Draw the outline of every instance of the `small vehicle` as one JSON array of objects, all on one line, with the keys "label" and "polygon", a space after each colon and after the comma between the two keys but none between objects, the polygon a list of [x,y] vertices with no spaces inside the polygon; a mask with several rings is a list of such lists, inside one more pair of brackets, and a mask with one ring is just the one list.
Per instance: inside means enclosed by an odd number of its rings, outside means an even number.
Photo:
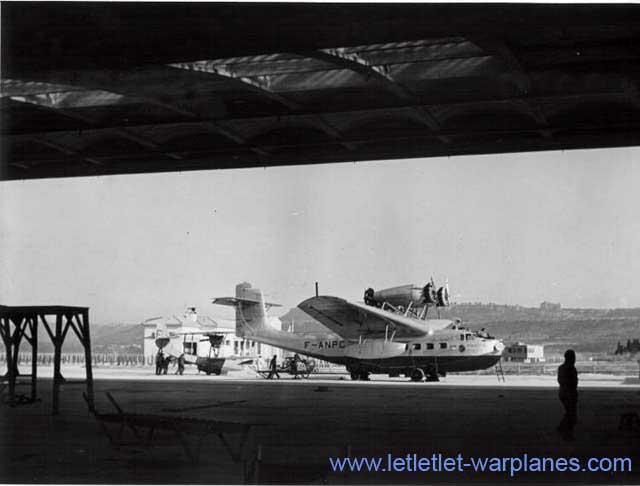
[{"label": "small vehicle", "polygon": [[201,371],[209,375],[213,374],[220,375],[226,358],[204,357],[197,357],[196,361],[196,365],[199,372]]},{"label": "small vehicle", "polygon": [[309,378],[310,374],[315,370],[316,364],[315,360],[309,359],[297,359],[297,360],[293,357],[286,357],[282,367],[287,371],[294,376],[296,380],[299,376],[305,379]]},{"label": "small vehicle", "polygon": [[[305,379],[309,378],[310,374],[314,372],[316,367],[316,362],[312,359],[296,359],[293,357],[286,357],[284,361],[277,368],[278,374],[285,373],[293,375],[294,379],[302,378]],[[257,373],[264,378],[268,378],[270,371],[269,369],[264,370],[256,369],[256,373]]]}]

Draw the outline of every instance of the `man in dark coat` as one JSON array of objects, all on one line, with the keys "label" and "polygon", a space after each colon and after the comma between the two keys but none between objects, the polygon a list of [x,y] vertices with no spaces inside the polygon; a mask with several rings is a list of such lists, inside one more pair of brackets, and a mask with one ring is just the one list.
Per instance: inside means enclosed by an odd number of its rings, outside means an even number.
[{"label": "man in dark coat", "polygon": [[172,356],[168,356],[164,359],[162,373],[163,375],[167,375],[168,373],[169,364],[170,364],[172,360]]},{"label": "man in dark coat", "polygon": [[277,370],[277,357],[278,356],[274,355],[270,362],[270,371],[267,379],[271,379],[275,376],[274,375],[279,379],[280,377]]},{"label": "man in dark coat", "polygon": [[577,419],[577,408],[578,394],[577,390],[578,382],[578,374],[575,366],[576,356],[574,350],[567,350],[564,354],[565,361],[558,369],[557,379],[559,384],[559,398],[565,409],[565,414],[557,430],[565,440],[573,440],[573,432]]},{"label": "man in dark coat", "polygon": [[177,367],[176,374],[183,375],[185,367],[185,356],[183,352],[178,358],[177,363]]},{"label": "man in dark coat", "polygon": [[164,357],[162,349],[159,349],[155,360],[156,368],[156,373],[155,371],[156,376],[161,374],[164,363]]}]

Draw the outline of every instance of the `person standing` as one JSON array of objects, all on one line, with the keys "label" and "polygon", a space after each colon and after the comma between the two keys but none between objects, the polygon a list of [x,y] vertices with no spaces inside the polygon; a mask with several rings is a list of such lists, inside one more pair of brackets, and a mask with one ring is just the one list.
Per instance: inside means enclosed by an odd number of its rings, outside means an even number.
[{"label": "person standing", "polygon": [[274,375],[279,379],[281,378],[280,377],[277,370],[277,357],[278,356],[274,355],[270,362],[270,371],[267,379],[271,379],[275,376]]},{"label": "person standing", "polygon": [[300,356],[296,353],[293,358],[292,362],[291,363],[291,369],[293,376],[294,374],[294,379],[298,379],[299,377],[298,375],[300,370],[301,360]]},{"label": "person standing", "polygon": [[163,375],[167,375],[168,374],[168,370],[169,364],[170,364],[172,359],[170,355],[163,359],[162,372]]},{"label": "person standing", "polygon": [[577,408],[578,394],[577,390],[578,384],[578,374],[575,366],[576,356],[574,351],[570,349],[564,353],[565,362],[558,368],[557,380],[559,384],[559,398],[565,410],[565,414],[557,430],[565,440],[573,440],[573,433],[577,420]]},{"label": "person standing", "polygon": [[185,357],[183,352],[178,358],[177,363],[177,367],[176,374],[183,375],[185,367]]},{"label": "person standing", "polygon": [[157,354],[156,357],[155,364],[156,362],[156,370],[155,375],[160,375],[161,374],[164,362],[164,358],[162,349],[159,349]]}]

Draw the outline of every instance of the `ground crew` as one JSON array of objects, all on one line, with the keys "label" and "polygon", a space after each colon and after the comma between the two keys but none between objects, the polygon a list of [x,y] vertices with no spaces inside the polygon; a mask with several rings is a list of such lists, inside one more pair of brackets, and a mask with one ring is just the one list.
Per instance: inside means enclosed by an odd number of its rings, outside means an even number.
[{"label": "ground crew", "polygon": [[274,355],[270,362],[270,369],[268,377],[268,379],[273,379],[274,375],[279,379],[281,378],[280,377],[277,370],[277,357],[278,356]]},{"label": "ground crew", "polygon": [[300,364],[302,361],[299,355],[296,353],[293,358],[291,364],[291,369],[293,376],[294,374],[294,379],[298,379],[298,373]]},{"label": "ground crew", "polygon": [[565,362],[558,368],[557,380],[559,384],[559,398],[565,410],[565,414],[557,430],[565,440],[574,440],[573,433],[577,418],[577,408],[578,394],[577,390],[578,382],[578,374],[575,366],[576,356],[574,351],[570,349],[564,353]]},{"label": "ground crew", "polygon": [[177,363],[177,367],[176,374],[183,375],[185,367],[185,357],[183,352],[178,358]]},{"label": "ground crew", "polygon": [[155,362],[156,364],[156,369],[155,373],[156,375],[160,375],[162,371],[162,369],[164,365],[164,357],[163,352],[160,348],[157,353]]},{"label": "ground crew", "polygon": [[171,356],[167,356],[164,360],[163,367],[163,374],[166,375],[168,374],[168,369],[170,364],[172,360],[172,358]]}]

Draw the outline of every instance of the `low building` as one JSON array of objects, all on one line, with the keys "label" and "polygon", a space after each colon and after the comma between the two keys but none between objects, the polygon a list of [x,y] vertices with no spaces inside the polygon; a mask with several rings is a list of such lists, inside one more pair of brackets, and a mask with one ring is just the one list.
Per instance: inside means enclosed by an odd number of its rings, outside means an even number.
[{"label": "low building", "polygon": [[518,342],[505,347],[503,354],[503,358],[507,361],[521,362],[528,363],[543,362],[545,361],[544,354],[544,345],[532,345],[521,342]]},{"label": "low building", "polygon": [[541,303],[539,309],[544,312],[559,312],[563,309],[560,303],[554,303],[545,301]]}]

